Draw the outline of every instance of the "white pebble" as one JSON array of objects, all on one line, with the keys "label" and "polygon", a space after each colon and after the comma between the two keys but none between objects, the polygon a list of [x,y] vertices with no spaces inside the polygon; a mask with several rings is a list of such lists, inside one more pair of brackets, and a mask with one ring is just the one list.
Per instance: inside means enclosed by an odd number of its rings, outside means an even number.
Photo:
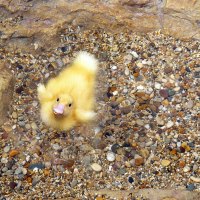
[{"label": "white pebble", "polygon": [[6,158],[1,158],[1,163],[2,163],[6,164],[8,161],[8,159]]},{"label": "white pebble", "polygon": [[157,82],[155,82],[155,87],[157,90],[161,89],[161,84]]},{"label": "white pebble", "polygon": [[127,75],[127,77],[130,73],[128,67],[126,67],[125,70],[125,75]]},{"label": "white pebble", "polygon": [[137,90],[144,90],[144,86],[140,85],[138,87],[137,85]]},{"label": "white pebble", "polygon": [[115,159],[115,154],[112,152],[108,152],[107,155],[107,160],[111,162],[113,162]]},{"label": "white pebble", "polygon": [[95,163],[94,163],[92,164],[91,165],[92,169],[97,172],[99,172],[103,169],[102,168],[99,164]]},{"label": "white pebble", "polygon": [[142,65],[144,64],[140,63],[135,64],[138,66],[136,67],[142,68],[144,66]]},{"label": "white pebble", "polygon": [[133,51],[130,53],[136,58],[140,57],[138,56],[137,52]]},{"label": "white pebble", "polygon": [[185,173],[190,171],[190,167],[189,166],[185,166],[183,169],[183,170]]},{"label": "white pebble", "polygon": [[10,151],[10,146],[6,146],[5,148],[4,146],[4,152],[6,153]]},{"label": "white pebble", "polygon": [[114,96],[118,95],[118,91],[114,91],[113,94]]},{"label": "white pebble", "polygon": [[174,124],[172,121],[168,121],[168,123],[166,125],[167,128],[171,128]]},{"label": "white pebble", "polygon": [[115,66],[111,66],[112,71],[113,70],[116,70],[117,68],[117,66],[113,65]]}]

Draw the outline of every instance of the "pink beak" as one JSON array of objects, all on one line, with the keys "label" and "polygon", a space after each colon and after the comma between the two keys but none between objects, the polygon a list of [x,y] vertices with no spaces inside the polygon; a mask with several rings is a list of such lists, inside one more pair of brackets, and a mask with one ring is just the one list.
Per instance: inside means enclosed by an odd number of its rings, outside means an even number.
[{"label": "pink beak", "polygon": [[59,104],[55,106],[54,105],[53,110],[54,114],[59,115],[60,115],[64,114],[64,110],[65,106],[63,104]]}]

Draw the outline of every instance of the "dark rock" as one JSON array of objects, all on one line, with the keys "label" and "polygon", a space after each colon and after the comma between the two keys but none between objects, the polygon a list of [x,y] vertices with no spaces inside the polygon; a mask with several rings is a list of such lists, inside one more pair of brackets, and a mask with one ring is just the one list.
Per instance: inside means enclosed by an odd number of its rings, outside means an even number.
[{"label": "dark rock", "polygon": [[17,185],[18,184],[14,182],[10,182],[9,185],[11,189],[14,189]]},{"label": "dark rock", "polygon": [[33,170],[35,168],[40,169],[44,169],[45,167],[46,166],[42,163],[33,163],[35,164],[31,164],[29,167],[30,170]]},{"label": "dark rock", "polygon": [[129,183],[133,183],[134,181],[135,180],[131,177],[128,178]]},{"label": "dark rock", "polygon": [[118,144],[114,144],[114,146],[113,144],[111,148],[112,152],[117,153],[117,151],[120,147],[120,145]]}]

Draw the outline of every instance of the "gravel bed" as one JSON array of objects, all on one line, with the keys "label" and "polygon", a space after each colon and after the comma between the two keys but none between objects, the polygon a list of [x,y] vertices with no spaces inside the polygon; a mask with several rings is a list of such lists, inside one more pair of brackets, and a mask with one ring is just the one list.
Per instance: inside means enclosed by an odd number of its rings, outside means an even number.
[{"label": "gravel bed", "polygon": [[[200,107],[200,43],[196,41],[181,41],[167,35],[163,35],[160,31],[142,35],[129,32],[117,34],[108,33],[103,30],[83,31],[78,27],[67,27],[60,36],[63,45],[38,55],[25,54],[17,51],[8,53],[5,49],[0,49],[1,60],[8,61],[16,79],[16,83],[12,110],[9,114],[9,121],[3,125],[0,131],[0,199],[57,199],[61,198],[70,199],[94,199],[90,191],[103,189],[120,190],[151,188],[157,189],[159,188],[186,189],[190,191],[200,191],[200,133],[199,129]],[[94,124],[77,127],[67,132],[59,132],[45,126],[41,121],[39,115],[39,106],[36,91],[38,83],[47,81],[49,77],[53,77],[66,65],[70,63],[76,52],[84,50],[96,55],[100,62],[98,80],[96,88],[97,99],[96,108],[98,119]],[[99,200],[105,198],[98,196]]]}]

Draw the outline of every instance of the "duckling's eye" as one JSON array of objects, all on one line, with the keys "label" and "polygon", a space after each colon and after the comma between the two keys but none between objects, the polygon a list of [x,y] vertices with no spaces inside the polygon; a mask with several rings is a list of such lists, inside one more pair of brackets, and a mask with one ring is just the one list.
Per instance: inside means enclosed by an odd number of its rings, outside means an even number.
[{"label": "duckling's eye", "polygon": [[57,98],[57,102],[59,102],[59,100],[61,99]]},{"label": "duckling's eye", "polygon": [[73,105],[71,103],[67,106],[71,107]]}]

